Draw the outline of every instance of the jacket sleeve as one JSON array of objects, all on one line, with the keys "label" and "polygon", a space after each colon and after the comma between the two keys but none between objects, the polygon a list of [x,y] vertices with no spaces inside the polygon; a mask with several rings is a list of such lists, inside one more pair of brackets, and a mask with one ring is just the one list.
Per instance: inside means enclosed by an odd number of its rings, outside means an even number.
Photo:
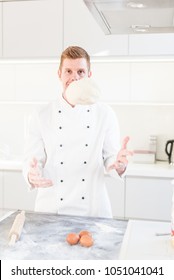
[{"label": "jacket sleeve", "polygon": [[23,168],[23,175],[25,180],[28,185],[29,189],[32,190],[33,188],[30,184],[28,180],[28,174],[30,166],[30,163],[33,157],[37,159],[38,160],[38,164],[41,171],[42,173],[42,168],[44,167],[46,160],[46,155],[43,138],[42,137],[41,129],[41,125],[39,117],[39,113],[34,113],[31,117],[29,122],[28,129],[25,141],[24,148]]},{"label": "jacket sleeve", "polygon": [[108,110],[108,111],[106,119],[106,124],[105,122],[106,127],[104,143],[103,148],[103,157],[105,169],[106,173],[112,176],[112,177],[121,178],[115,170],[113,170],[107,171],[107,168],[112,164],[115,162],[117,155],[121,147],[120,142],[120,130],[118,120],[116,115],[112,109]]}]

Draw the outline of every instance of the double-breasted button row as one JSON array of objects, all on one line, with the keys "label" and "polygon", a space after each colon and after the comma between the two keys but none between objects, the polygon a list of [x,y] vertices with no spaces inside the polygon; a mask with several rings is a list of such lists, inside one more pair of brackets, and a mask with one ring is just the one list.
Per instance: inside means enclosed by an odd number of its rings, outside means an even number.
[{"label": "double-breasted button row", "polygon": [[[80,179],[83,181],[81,182],[85,182],[85,179],[84,178]],[[62,183],[65,181],[62,179],[59,181]]]},{"label": "double-breasted button row", "polygon": [[[84,196],[80,198],[83,200],[86,198]],[[60,200],[63,201],[63,198],[61,196]]]},{"label": "double-breasted button row", "polygon": [[[59,163],[62,165],[65,163],[62,161]],[[82,163],[87,164],[87,162],[85,161]]]},{"label": "double-breasted button row", "polygon": [[[89,130],[90,126],[89,125],[86,126]],[[59,126],[60,131],[62,128],[62,126]]]},{"label": "double-breasted button row", "polygon": [[[63,132],[63,128],[62,123],[61,125],[60,123],[58,128],[61,132],[61,129]],[[66,179],[65,182],[63,178],[58,181],[62,184],[65,183]],[[90,124],[87,123],[86,126],[87,129],[90,129]],[[87,142],[83,145],[86,147],[89,147],[89,144]],[[59,162],[60,165],[64,165],[64,161],[63,160]],[[81,178],[81,182],[83,182],[83,184],[86,180],[85,178]],[[60,143],[59,146],[61,148],[63,147],[63,143]],[[87,162],[86,159],[85,161],[84,159],[83,164],[85,164],[86,166]],[[61,196],[60,201],[62,201],[65,199],[62,197]],[[59,109],[58,112],[60,114],[63,112]],[[82,196],[81,199],[84,200],[85,198],[85,196]],[[91,112],[90,111],[90,109],[87,109],[87,113]]]}]

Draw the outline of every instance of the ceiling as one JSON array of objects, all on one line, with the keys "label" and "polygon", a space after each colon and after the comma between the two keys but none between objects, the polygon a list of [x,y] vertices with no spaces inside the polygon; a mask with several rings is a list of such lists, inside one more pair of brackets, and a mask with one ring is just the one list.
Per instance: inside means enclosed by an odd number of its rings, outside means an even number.
[{"label": "ceiling", "polygon": [[105,34],[125,34],[160,33],[174,33],[174,0],[124,0],[84,0],[86,5],[98,23],[101,27]]}]

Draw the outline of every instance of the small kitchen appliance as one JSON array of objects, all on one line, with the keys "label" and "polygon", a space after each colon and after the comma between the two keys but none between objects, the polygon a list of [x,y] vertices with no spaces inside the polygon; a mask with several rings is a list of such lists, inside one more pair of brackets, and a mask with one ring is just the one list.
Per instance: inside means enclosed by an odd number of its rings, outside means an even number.
[{"label": "small kitchen appliance", "polygon": [[169,140],[166,142],[165,151],[168,156],[168,160],[169,164],[174,165],[174,140]]}]

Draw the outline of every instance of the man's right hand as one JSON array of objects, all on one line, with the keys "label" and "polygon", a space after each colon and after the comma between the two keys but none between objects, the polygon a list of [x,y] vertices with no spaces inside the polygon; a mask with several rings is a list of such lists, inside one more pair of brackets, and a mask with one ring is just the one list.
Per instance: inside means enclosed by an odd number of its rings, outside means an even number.
[{"label": "man's right hand", "polygon": [[39,168],[38,164],[38,160],[35,158],[34,157],[30,163],[30,167],[28,175],[28,179],[29,183],[33,186],[32,187],[36,188],[40,188],[40,187],[42,188],[49,187],[53,186],[53,182],[49,179],[43,177]]}]

